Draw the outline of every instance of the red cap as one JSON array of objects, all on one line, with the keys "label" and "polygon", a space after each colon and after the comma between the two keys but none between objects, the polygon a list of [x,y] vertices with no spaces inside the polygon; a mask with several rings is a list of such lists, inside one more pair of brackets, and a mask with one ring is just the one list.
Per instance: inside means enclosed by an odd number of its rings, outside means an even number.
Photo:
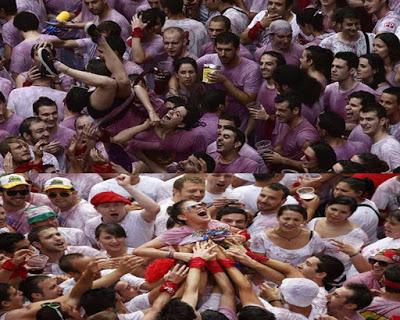
[{"label": "red cap", "polygon": [[383,251],[382,255],[389,258],[395,262],[393,263],[400,263],[400,254],[397,250],[389,249],[388,249]]},{"label": "red cap", "polygon": [[108,192],[103,192],[99,193],[96,195],[91,199],[91,203],[93,206],[97,206],[106,203],[121,202],[125,204],[131,204],[131,202],[126,198],[116,193],[110,191]]}]

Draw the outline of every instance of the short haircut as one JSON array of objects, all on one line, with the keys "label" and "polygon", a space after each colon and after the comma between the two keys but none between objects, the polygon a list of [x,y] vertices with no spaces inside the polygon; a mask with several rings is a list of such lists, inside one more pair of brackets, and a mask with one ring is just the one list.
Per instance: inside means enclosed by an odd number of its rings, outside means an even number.
[{"label": "short haircut", "polygon": [[146,29],[152,28],[158,24],[162,26],[164,25],[165,21],[165,14],[158,8],[151,8],[149,9],[141,12],[141,18],[143,22],[147,24]]},{"label": "short haircut", "polygon": [[114,288],[101,288],[97,289],[92,289],[85,292],[82,296],[80,300],[80,306],[84,309],[87,316],[89,316],[99,312],[107,310],[109,308],[114,309],[116,304],[116,294]]},{"label": "short haircut", "polygon": [[227,31],[228,32],[223,32],[216,36],[215,41],[215,45],[220,44],[231,44],[237,49],[239,48],[240,44],[240,40],[239,36],[231,32]]},{"label": "short haircut", "polygon": [[74,113],[78,113],[82,112],[83,109],[89,105],[89,98],[90,94],[88,93],[88,89],[83,87],[74,86],[69,89],[69,90],[66,95],[64,101],[64,103],[68,110]]},{"label": "short haircut", "polygon": [[57,230],[58,229],[53,226],[49,225],[45,225],[43,226],[34,227],[28,235],[28,239],[31,243],[36,242],[40,243],[40,233],[45,230],[54,228],[55,229]]},{"label": "short haircut", "polygon": [[247,305],[240,310],[238,314],[238,320],[275,320],[276,318],[274,314],[263,307],[254,305]]},{"label": "short haircut", "polygon": [[109,37],[110,36],[117,36],[117,37],[121,36],[122,29],[121,28],[119,24],[113,21],[108,20],[101,22],[97,27],[98,31],[101,33],[107,33]]},{"label": "short haircut", "polygon": [[79,273],[79,270],[76,270],[73,266],[72,264],[74,260],[79,259],[84,257],[84,255],[80,253],[70,253],[72,254],[67,254],[62,256],[59,261],[59,266],[62,271],[66,273]]},{"label": "short haircut", "polygon": [[293,211],[297,212],[302,216],[305,221],[307,220],[307,212],[305,208],[299,205],[295,204],[287,204],[289,205],[284,205],[280,207],[278,211],[277,216],[278,217],[282,216],[286,211]]},{"label": "short haircut", "polygon": [[30,31],[34,31],[38,30],[39,26],[39,20],[36,15],[30,12],[26,11],[22,11],[15,15],[13,22],[14,27],[18,29],[20,31],[26,32]]},{"label": "short haircut", "polygon": [[239,117],[238,116],[226,113],[222,113],[219,118],[218,121],[221,120],[225,120],[233,122],[235,127],[240,127],[241,121]]},{"label": "short haircut", "polygon": [[397,103],[398,104],[400,104],[400,87],[396,87],[392,86],[393,87],[389,87],[384,90],[383,89],[383,93],[385,93],[396,97]]},{"label": "short haircut", "polygon": [[21,290],[24,296],[25,297],[31,301],[33,301],[32,296],[33,293],[42,293],[42,289],[38,285],[45,280],[50,279],[52,279],[48,276],[44,275],[38,275],[36,276],[30,276],[20,282],[19,286],[19,290]]},{"label": "short haircut", "polygon": [[57,110],[57,105],[55,101],[47,97],[41,96],[40,98],[33,103],[33,110],[34,114],[38,115],[40,107],[45,106],[54,106]]},{"label": "short haircut", "polygon": [[334,282],[334,280],[341,276],[345,269],[343,264],[340,260],[335,257],[328,255],[322,254],[320,254],[315,257],[319,259],[319,263],[318,263],[316,272],[325,272],[326,274],[322,281],[323,285],[325,286],[329,285]]},{"label": "short haircut", "polygon": [[8,232],[0,234],[0,252],[2,252],[10,254],[14,253],[16,249],[16,244],[21,241],[25,239],[24,235],[18,232]]},{"label": "short haircut", "polygon": [[280,53],[275,51],[265,51],[261,56],[267,55],[271,56],[275,59],[277,63],[277,67],[286,64],[286,60],[284,56]]},{"label": "short haircut", "polygon": [[333,165],[337,162],[337,157],[335,152],[333,148],[327,143],[323,141],[317,141],[312,143],[308,146],[315,152],[315,155],[317,159],[318,165],[318,169],[322,171],[320,172],[325,172],[331,169]]},{"label": "short haircut", "polygon": [[193,175],[184,175],[184,176],[174,181],[173,188],[174,189],[181,191],[183,188],[185,183],[201,184],[201,185],[205,186],[205,181],[202,177]]},{"label": "short haircut", "polygon": [[240,146],[239,151],[244,144],[245,144],[246,140],[246,138],[244,134],[241,130],[236,127],[232,126],[227,126],[222,130],[228,130],[233,132],[235,136],[234,138],[234,142],[239,142],[240,144]]},{"label": "short haircut", "polygon": [[127,235],[125,230],[121,225],[114,223],[101,223],[96,227],[95,232],[95,239],[99,239],[101,232],[105,232],[115,237],[120,238],[127,238]]},{"label": "short haircut", "polygon": [[223,206],[218,209],[216,215],[216,220],[221,220],[221,218],[225,215],[236,213],[237,214],[242,214],[245,218],[247,222],[247,220],[248,216],[246,211],[243,209],[239,207],[227,206]]},{"label": "short haircut", "polygon": [[359,60],[358,56],[355,53],[351,52],[339,52],[335,54],[334,58],[336,59],[340,59],[346,61],[347,67],[350,69],[355,68],[353,69],[357,69],[358,68]]},{"label": "short haircut", "polygon": [[374,102],[366,105],[361,108],[360,113],[363,112],[363,113],[372,112],[376,113],[379,119],[388,117],[387,116],[387,113],[385,108],[380,104],[378,102]]},{"label": "short haircut", "polygon": [[9,15],[13,15],[17,14],[17,9],[16,0],[0,0],[0,9],[3,9],[5,13]]},{"label": "short haircut", "polygon": [[5,301],[9,301],[10,299],[10,290],[12,287],[10,284],[6,283],[1,283],[0,281],[0,310],[2,310],[2,302]]},{"label": "short haircut", "polygon": [[348,100],[352,99],[350,98],[355,98],[360,100],[362,106],[367,104],[369,103],[376,102],[376,98],[375,95],[369,92],[360,90],[361,91],[355,91],[351,93],[348,97]]},{"label": "short haircut", "polygon": [[373,299],[373,296],[370,290],[365,284],[355,283],[350,283],[344,286],[346,288],[352,291],[352,296],[346,299],[346,303],[352,304],[356,304],[357,308],[356,310],[359,310],[365,308],[369,305],[370,305]]},{"label": "short haircut", "polygon": [[338,114],[334,112],[328,111],[327,111],[320,114],[318,120],[318,126],[322,129],[323,129],[327,132],[329,136],[334,137],[340,138],[341,137],[345,134],[346,127],[345,120]]},{"label": "short haircut", "polygon": [[184,4],[183,0],[160,0],[161,7],[164,9],[165,8],[169,10],[172,14],[177,14],[182,13]]},{"label": "short haircut", "polygon": [[296,20],[298,25],[304,26],[307,24],[311,25],[316,31],[324,31],[323,20],[323,15],[321,11],[318,10],[320,9],[314,8],[306,8],[296,14]]},{"label": "short haircut", "polygon": [[4,139],[5,140],[0,141],[0,154],[4,157],[9,151],[10,153],[10,144],[13,143],[22,143],[26,144],[26,142],[21,138],[14,136],[10,136]]},{"label": "short haircut", "polygon": [[283,194],[282,199],[283,199],[287,198],[290,194],[290,190],[284,185],[280,183],[271,183],[264,187],[264,188],[268,188],[275,191],[282,191]]},{"label": "short haircut", "polygon": [[25,118],[20,125],[19,129],[19,133],[23,138],[23,134],[25,133],[29,135],[31,135],[31,126],[36,123],[43,122],[43,120],[42,120],[37,117],[27,117],[29,118]]},{"label": "short haircut", "polygon": [[178,298],[174,298],[169,301],[161,310],[158,315],[156,319],[159,320],[193,320],[197,317],[194,309],[186,302],[182,301]]},{"label": "short haircut", "polygon": [[[400,265],[398,264],[392,264],[394,265],[389,265],[384,274],[386,280],[396,283],[398,285],[400,285]],[[400,294],[400,288],[393,288],[390,286],[385,285],[385,291],[391,293],[395,293]]]},{"label": "short haircut", "polygon": [[6,101],[6,99],[3,93],[0,91],[0,103],[5,103]]},{"label": "short haircut", "polygon": [[225,30],[228,31],[231,29],[231,22],[229,18],[223,15],[218,15],[211,18],[210,23],[213,22],[217,22],[217,23],[221,22],[224,23],[225,27]]},{"label": "short haircut", "polygon": [[182,28],[178,27],[167,27],[169,28],[165,28],[163,32],[163,35],[167,34],[165,33],[174,32],[179,33],[179,36],[182,41],[185,37],[185,32]]},{"label": "short haircut", "polygon": [[355,9],[350,7],[345,7],[337,9],[336,9],[334,13],[334,21],[338,23],[343,23],[345,19],[350,19],[361,20],[359,12]]},{"label": "short haircut", "polygon": [[353,197],[343,196],[339,196],[331,199],[327,202],[326,207],[336,204],[344,205],[349,207],[350,211],[350,215],[354,213],[357,209],[358,205],[356,201]]},{"label": "short haircut", "polygon": [[212,90],[207,90],[201,98],[200,103],[203,112],[208,112],[213,113],[217,112],[220,105],[225,105],[226,98],[226,94],[225,91],[218,89],[210,89]]},{"label": "short haircut", "polygon": [[277,95],[275,98],[275,103],[279,103],[288,102],[288,106],[291,111],[292,111],[296,108],[298,108],[300,112],[302,107],[301,105],[301,101],[298,96],[289,91],[282,93]]},{"label": "short haircut", "polygon": [[205,152],[196,152],[192,154],[194,155],[193,156],[199,159],[201,159],[205,161],[206,165],[206,170],[209,174],[210,173],[214,172],[216,164],[214,159],[209,155]]}]

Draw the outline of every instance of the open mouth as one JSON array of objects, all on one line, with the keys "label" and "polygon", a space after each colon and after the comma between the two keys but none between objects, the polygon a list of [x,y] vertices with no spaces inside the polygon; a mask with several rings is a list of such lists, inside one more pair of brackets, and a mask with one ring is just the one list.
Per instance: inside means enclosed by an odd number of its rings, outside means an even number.
[{"label": "open mouth", "polygon": [[201,210],[203,211],[200,211],[197,215],[201,217],[208,217],[207,211],[205,210]]},{"label": "open mouth", "polygon": [[115,218],[119,216],[119,214],[117,213],[113,213],[111,214],[110,215],[110,216]]}]

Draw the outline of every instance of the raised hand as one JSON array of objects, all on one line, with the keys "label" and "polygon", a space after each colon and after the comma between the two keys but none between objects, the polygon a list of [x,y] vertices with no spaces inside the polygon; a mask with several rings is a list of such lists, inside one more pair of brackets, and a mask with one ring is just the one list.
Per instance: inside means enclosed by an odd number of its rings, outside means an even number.
[{"label": "raised hand", "polygon": [[205,260],[209,260],[213,258],[217,255],[217,253],[212,251],[217,245],[212,242],[197,242],[193,248],[193,258],[199,257]]},{"label": "raised hand", "polygon": [[125,174],[120,174],[115,178],[118,184],[119,185],[123,187],[130,186],[131,182],[131,177],[129,175]]},{"label": "raised hand", "polygon": [[164,277],[165,280],[168,280],[174,283],[178,284],[182,282],[186,277],[189,271],[189,267],[185,266],[187,265],[176,264]]}]

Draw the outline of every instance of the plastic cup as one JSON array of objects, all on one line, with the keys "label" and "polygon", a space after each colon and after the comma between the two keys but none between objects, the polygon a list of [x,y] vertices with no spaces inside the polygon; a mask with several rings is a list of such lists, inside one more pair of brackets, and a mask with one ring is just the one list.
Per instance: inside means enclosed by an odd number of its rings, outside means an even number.
[{"label": "plastic cup", "polygon": [[286,174],[298,174],[299,172],[295,170],[289,169],[285,169],[281,170],[281,173]]},{"label": "plastic cup", "polygon": [[317,173],[307,173],[302,176],[302,179],[310,181],[317,181],[321,179],[322,177],[322,175]]},{"label": "plastic cup", "polygon": [[33,269],[40,270],[44,269],[46,265],[49,258],[49,257],[45,255],[40,254],[38,255],[32,256],[27,260],[26,265],[29,269]]},{"label": "plastic cup", "polygon": [[306,201],[309,201],[315,198],[316,197],[315,190],[315,189],[311,187],[304,187],[297,189],[297,191],[296,192],[300,198]]},{"label": "plastic cup", "polygon": [[171,76],[171,74],[169,70],[170,66],[170,63],[166,61],[162,61],[157,64],[157,65],[154,76],[155,85],[155,89],[154,90],[156,94],[161,95],[165,94],[168,88],[168,82]]}]

